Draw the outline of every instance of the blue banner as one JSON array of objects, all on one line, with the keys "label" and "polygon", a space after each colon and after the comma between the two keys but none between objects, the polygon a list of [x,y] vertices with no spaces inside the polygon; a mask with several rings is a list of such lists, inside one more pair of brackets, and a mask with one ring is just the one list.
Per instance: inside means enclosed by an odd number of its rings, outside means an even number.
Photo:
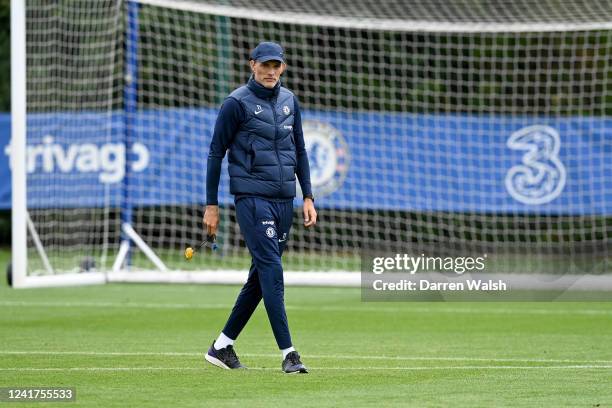
[{"label": "blue banner", "polygon": [[6,153],[6,149],[10,141],[11,125],[10,114],[0,114],[0,209],[6,209],[11,208],[11,176],[9,164],[9,157]]},{"label": "blue banner", "polygon": [[[612,213],[612,118],[579,117],[553,118],[455,114],[437,115],[363,112],[303,111],[304,129],[317,205],[323,208],[428,211],[597,215]],[[28,207],[37,208],[120,206],[125,199],[132,206],[204,204],[206,160],[217,111],[212,109],[171,109],[138,112],[132,121],[134,139],[125,145],[125,118],[122,113],[32,114],[28,116]],[[9,164],[10,115],[0,115],[0,208],[10,208],[10,173]],[[231,203],[227,172],[224,168],[220,188],[220,203]]]}]

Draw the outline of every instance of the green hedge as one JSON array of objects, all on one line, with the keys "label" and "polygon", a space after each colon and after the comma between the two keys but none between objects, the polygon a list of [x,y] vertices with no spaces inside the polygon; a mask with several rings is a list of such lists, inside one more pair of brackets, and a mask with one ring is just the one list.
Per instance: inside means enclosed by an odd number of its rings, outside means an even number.
[{"label": "green hedge", "polygon": [[10,210],[0,210],[0,247],[10,244],[11,240],[11,214]]}]

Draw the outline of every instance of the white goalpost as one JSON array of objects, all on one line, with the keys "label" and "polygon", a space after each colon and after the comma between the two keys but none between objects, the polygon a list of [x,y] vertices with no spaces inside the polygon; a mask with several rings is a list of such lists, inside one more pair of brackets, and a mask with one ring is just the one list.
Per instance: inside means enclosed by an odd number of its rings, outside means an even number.
[{"label": "white goalpost", "polygon": [[261,40],[274,40],[285,46],[289,67],[282,80],[299,97],[320,223],[311,232],[301,226],[301,200],[295,199],[295,220],[284,258],[286,284],[359,286],[364,253],[465,256],[475,254],[487,257],[487,271],[524,289],[612,289],[612,243],[611,118],[612,11],[604,2],[542,1],[537,6],[499,1],[486,5],[471,0],[430,2],[368,1],[342,2],[332,5],[322,0],[278,4],[271,1],[128,0],[56,2],[11,0],[11,144],[3,150],[10,156],[12,192],[12,285],[16,288],[131,282],[239,284],[245,281],[251,261],[236,222],[225,162],[219,192],[221,215],[218,252],[200,250],[190,262],[183,257],[183,250],[205,240],[202,218],[205,201],[206,160],[217,112],[226,95],[248,80],[248,51]]},{"label": "white goalpost", "polygon": [[12,278],[14,287],[26,287],[27,271],[27,229],[26,225],[27,209],[26,191],[27,187],[26,158],[26,46],[25,42],[26,34],[26,23],[25,3],[17,0],[11,0],[11,103],[12,127],[11,131],[12,139],[11,165],[12,169],[12,266],[13,274]]}]

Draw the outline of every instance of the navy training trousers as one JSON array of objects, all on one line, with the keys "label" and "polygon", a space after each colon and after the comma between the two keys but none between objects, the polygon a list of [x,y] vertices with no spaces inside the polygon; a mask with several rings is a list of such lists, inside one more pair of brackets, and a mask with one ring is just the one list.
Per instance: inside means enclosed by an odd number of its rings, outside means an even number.
[{"label": "navy training trousers", "polygon": [[240,228],[252,257],[252,262],[247,280],[238,297],[223,331],[226,336],[236,339],[250,318],[262,298],[279,349],[291,348],[292,344],[284,303],[284,283],[281,257],[287,241],[292,223],[293,213],[293,201],[275,202],[256,197],[244,197],[237,200],[236,205],[236,215]]}]

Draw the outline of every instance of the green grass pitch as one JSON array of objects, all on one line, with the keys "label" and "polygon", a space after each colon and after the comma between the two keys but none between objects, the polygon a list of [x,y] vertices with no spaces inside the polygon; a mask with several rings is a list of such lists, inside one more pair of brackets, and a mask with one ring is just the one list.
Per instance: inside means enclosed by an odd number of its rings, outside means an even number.
[{"label": "green grass pitch", "polygon": [[234,286],[158,285],[115,284],[89,287],[16,290],[0,285],[0,387],[73,386],[77,391],[77,403],[1,403],[7,406],[160,407],[263,407],[286,406],[330,407],[348,406],[481,407],[502,406],[525,407],[612,407],[612,303],[361,303],[358,289],[289,287],[285,290],[288,315],[295,345],[312,373],[287,377],[280,370],[280,358],[262,304],[235,345],[242,362],[252,369],[238,372],[217,369],[203,360],[203,354],[222,327],[240,287]]}]

